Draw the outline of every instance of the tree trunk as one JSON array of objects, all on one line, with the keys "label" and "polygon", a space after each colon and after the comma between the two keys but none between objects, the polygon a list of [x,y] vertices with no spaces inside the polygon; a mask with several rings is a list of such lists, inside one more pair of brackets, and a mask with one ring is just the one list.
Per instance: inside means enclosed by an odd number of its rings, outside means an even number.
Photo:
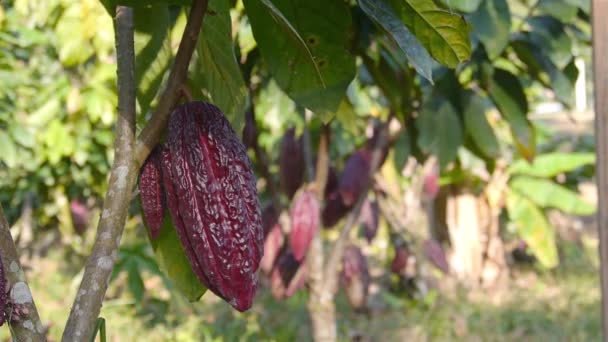
[{"label": "tree trunk", "polygon": [[309,300],[308,308],[311,316],[313,337],[314,341],[319,342],[332,342],[337,340],[337,334],[335,310],[335,306],[333,300],[333,296],[326,295],[321,297],[311,296],[311,300]]}]

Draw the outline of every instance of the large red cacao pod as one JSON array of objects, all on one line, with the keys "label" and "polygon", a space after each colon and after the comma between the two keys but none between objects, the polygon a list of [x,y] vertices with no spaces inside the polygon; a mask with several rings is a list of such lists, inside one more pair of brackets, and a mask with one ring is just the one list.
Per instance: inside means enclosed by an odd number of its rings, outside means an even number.
[{"label": "large red cacao pod", "polygon": [[166,209],[167,208],[165,194],[162,184],[162,171],[161,160],[162,156],[161,147],[156,147],[151,153],[144,163],[140,171],[139,186],[141,202],[143,213],[143,217],[151,239],[156,239],[160,233]]},{"label": "large red cacao pod", "polygon": [[366,199],[362,206],[359,220],[362,226],[364,235],[369,244],[376,235],[378,230],[379,220],[379,206],[377,201],[373,201],[369,199]]},{"label": "large red cacao pod", "polygon": [[257,286],[257,271],[263,252],[263,229],[254,173],[244,146],[224,116],[216,106],[202,102],[191,102],[175,108],[169,119],[166,149],[162,155],[163,179],[169,209],[179,237],[193,270],[203,284],[238,310],[244,311],[251,307]]},{"label": "large red cacao pod", "polygon": [[270,273],[276,260],[279,253],[284,243],[284,238],[281,225],[276,223],[267,235],[266,234],[264,245],[264,254],[261,260],[260,265],[261,270],[265,273]]},{"label": "large red cacao pod", "polygon": [[7,280],[4,269],[3,263],[0,257],[0,326],[2,326],[6,320],[7,316],[7,306],[8,302],[7,293]]},{"label": "large red cacao pod", "polygon": [[370,170],[371,154],[370,150],[364,148],[359,150],[358,150],[350,156],[346,163],[340,178],[338,188],[345,206],[352,206],[362,194],[369,179],[370,175]]},{"label": "large red cacao pod", "polygon": [[299,191],[293,201],[290,213],[291,221],[290,242],[290,246],[293,252],[294,257],[299,261],[303,260],[310,246],[311,242],[318,230],[320,225],[320,220],[319,216],[320,206],[318,199],[314,191],[307,190]]},{"label": "large red cacao pod", "polygon": [[284,135],[282,139],[279,160],[280,184],[284,193],[291,199],[303,183],[304,179],[305,163],[302,141],[302,138],[296,138],[296,133],[294,128],[290,128]]},{"label": "large red cacao pod", "polygon": [[271,279],[271,294],[277,299],[282,299],[291,297],[296,291],[304,286],[306,278],[306,264],[297,261],[292,252],[286,245],[281,251],[272,270]]},{"label": "large red cacao pod", "polygon": [[353,245],[349,245],[344,251],[342,269],[342,277],[349,302],[355,309],[360,309],[366,306],[371,280],[367,260],[359,248]]}]

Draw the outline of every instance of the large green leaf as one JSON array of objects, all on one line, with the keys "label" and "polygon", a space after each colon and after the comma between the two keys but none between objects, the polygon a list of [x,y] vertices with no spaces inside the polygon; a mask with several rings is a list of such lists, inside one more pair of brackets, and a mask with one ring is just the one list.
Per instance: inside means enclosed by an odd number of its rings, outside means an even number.
[{"label": "large green leaf", "polygon": [[557,252],[555,232],[547,220],[542,210],[529,200],[513,191],[507,192],[507,208],[510,220],[514,223],[520,236],[527,244],[532,252],[543,267],[548,268],[552,268],[558,265],[559,261]]},{"label": "large green leaf", "polygon": [[470,26],[462,16],[438,7],[433,1],[423,0],[391,0],[393,6],[407,27],[438,62],[452,68],[469,59],[471,54],[471,47],[469,35]]},{"label": "large green leaf", "polygon": [[160,269],[164,271],[171,280],[174,286],[190,301],[197,301],[205,293],[207,289],[199,280],[192,270],[192,269],[178,237],[168,212],[167,212],[158,238],[151,241]]},{"label": "large green leaf", "polygon": [[456,10],[468,13],[475,11],[479,6],[481,4],[482,0],[442,0],[441,2],[446,6],[451,9],[456,9]]},{"label": "large green leaf", "polygon": [[461,124],[457,114],[451,104],[447,100],[434,98],[432,103],[427,103],[419,115],[416,122],[419,133],[418,140],[418,144],[423,151],[434,154],[438,157],[441,169],[444,168],[456,158],[458,150],[463,141]]},{"label": "large green leaf", "polygon": [[[355,59],[349,52],[352,33],[352,20],[348,6],[342,0],[278,0],[271,2],[267,0],[243,0],[251,24],[253,33],[261,53],[273,76],[281,88],[298,104],[309,109],[328,120],[336,112],[348,86],[356,74]],[[313,56],[312,64],[308,52]],[[301,42],[305,43],[304,49]]]},{"label": "large green leaf", "polygon": [[432,81],[432,73],[433,61],[427,50],[421,44],[415,36],[407,29],[393,9],[382,0],[359,0],[360,7],[376,24],[380,26],[405,54],[412,65],[419,74],[430,81]]},{"label": "large green leaf", "polygon": [[543,53],[547,55],[558,68],[563,69],[570,61],[573,57],[572,50],[573,45],[571,37],[566,33],[564,24],[555,18],[547,16],[536,16],[528,19],[527,22],[533,30],[529,34],[530,38],[536,46],[542,47]]},{"label": "large green leaf", "polygon": [[486,115],[486,105],[483,98],[475,94],[471,94],[465,99],[464,114],[465,129],[472,138],[475,144],[485,156],[492,158],[498,158],[500,155],[500,147],[493,129],[488,122]]},{"label": "large green leaf", "polygon": [[524,176],[517,176],[510,181],[509,186],[532,201],[537,205],[544,208],[553,208],[558,209],[566,213],[577,215],[589,215],[594,213],[596,209],[595,206],[585,201],[576,193],[552,181],[547,179]]},{"label": "large green leaf", "polygon": [[534,128],[527,118],[528,104],[524,91],[517,77],[508,71],[500,69],[495,69],[493,76],[488,87],[488,91],[491,98],[505,120],[509,123],[516,147],[523,156],[527,159],[533,159],[535,152],[535,139]]},{"label": "large green leaf", "polygon": [[393,158],[393,162],[398,171],[401,172],[405,166],[407,161],[411,154],[411,136],[408,129],[404,129],[399,135],[396,140],[394,146]]},{"label": "large green leaf", "polygon": [[552,16],[564,22],[573,22],[577,15],[578,7],[564,0],[539,0],[537,7],[539,13],[543,14],[547,14]]},{"label": "large green leaf", "polygon": [[595,164],[595,153],[568,153],[554,152],[540,155],[534,159],[533,163],[529,163],[524,160],[518,160],[509,167],[508,171],[512,174],[519,174],[540,177],[553,177],[559,174],[572,171],[573,170],[586,165]]},{"label": "large green leaf", "polygon": [[474,28],[473,33],[483,44],[490,59],[494,59],[500,55],[507,45],[509,40],[511,25],[511,14],[509,6],[506,0],[485,0],[475,13],[469,16],[468,19]]},{"label": "large green leaf", "polygon": [[136,59],[135,68],[137,98],[140,107],[141,113],[145,115],[149,109],[152,102],[158,91],[165,73],[170,66],[172,56],[170,35],[171,23],[169,8],[166,6],[156,6],[152,7],[139,7],[134,10],[134,21],[135,35],[134,39]]},{"label": "large green leaf", "polygon": [[217,106],[226,115],[235,131],[241,132],[244,122],[244,114],[248,91],[244,83],[234,52],[234,45],[232,39],[231,29],[230,6],[228,0],[210,0],[208,10],[213,11],[214,15],[205,17],[203,24],[202,34],[197,44],[197,58],[195,64],[194,71],[190,76],[198,92],[192,95],[196,97],[201,97]]}]

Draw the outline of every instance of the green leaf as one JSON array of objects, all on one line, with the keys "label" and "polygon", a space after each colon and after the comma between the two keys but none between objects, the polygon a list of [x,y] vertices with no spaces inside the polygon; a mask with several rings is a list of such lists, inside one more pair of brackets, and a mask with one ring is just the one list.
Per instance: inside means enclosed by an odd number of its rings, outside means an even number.
[{"label": "green leaf", "polygon": [[159,237],[151,241],[159,266],[168,276],[176,288],[190,301],[197,301],[207,290],[194,273],[191,267],[172,222],[169,213],[166,213]]},{"label": "green leaf", "polygon": [[547,179],[524,176],[517,176],[510,181],[509,186],[532,201],[537,205],[544,208],[554,208],[569,214],[580,215],[589,215],[594,213],[596,209],[595,206],[585,201],[576,193],[567,188]]},{"label": "green leaf", "polygon": [[126,266],[128,274],[127,281],[129,289],[134,296],[136,301],[141,301],[143,297],[145,291],[145,287],[138,267],[138,263],[135,261],[129,261]]},{"label": "green leaf", "polygon": [[488,91],[491,98],[503,117],[509,124],[516,146],[519,151],[525,158],[530,160],[534,157],[536,146],[534,128],[527,118],[528,104],[524,91],[517,77],[512,74],[508,71],[500,69],[495,69]]},{"label": "green leaf", "polygon": [[[263,58],[277,83],[296,103],[313,111],[327,121],[336,112],[348,86],[356,74],[355,59],[349,52],[353,27],[349,7],[342,0],[278,0],[271,3],[267,0],[243,0],[251,24],[253,33]],[[313,64],[307,51],[308,49],[313,58]],[[320,72],[323,83],[318,79]],[[306,49],[301,48],[304,41]]]},{"label": "green leaf", "polygon": [[411,139],[409,131],[405,128],[399,135],[394,145],[393,162],[399,173],[404,168],[407,161],[411,153]]},{"label": "green leaf", "polygon": [[433,60],[426,49],[410,31],[406,28],[392,8],[381,0],[374,1],[372,0],[359,0],[360,7],[376,24],[380,26],[405,54],[412,65],[420,75],[432,82],[432,74]]},{"label": "green leaf", "polygon": [[392,0],[391,2],[402,20],[408,28],[418,39],[422,44],[438,62],[452,68],[463,62],[467,61],[471,55],[471,46],[469,36],[470,26],[462,16],[440,8],[433,1],[423,0]]},{"label": "green leaf", "polygon": [[442,0],[441,2],[447,7],[450,9],[455,9],[459,11],[468,13],[473,12],[478,8],[482,1],[483,0]]},{"label": "green leaf", "polygon": [[208,10],[213,11],[215,15],[206,16],[203,25],[202,33],[197,46],[197,58],[195,62],[194,72],[190,76],[200,93],[192,94],[196,97],[200,97],[217,106],[227,117],[236,132],[241,132],[244,125],[244,115],[246,102],[248,95],[248,90],[244,82],[235,56],[231,30],[230,6],[228,0],[210,0]]},{"label": "green leaf", "polygon": [[469,16],[469,21],[474,28],[473,33],[483,44],[487,53],[489,58],[492,60],[498,57],[508,44],[509,40],[511,25],[511,14],[509,6],[506,0],[485,0],[475,13]]},{"label": "green leaf", "polygon": [[533,30],[529,34],[530,38],[536,46],[542,47],[543,51],[560,70],[567,66],[573,57],[572,50],[573,45],[572,38],[566,32],[564,28],[564,24],[555,18],[547,16],[530,17],[527,22]]},{"label": "green leaf", "polygon": [[493,129],[488,122],[486,115],[486,105],[483,98],[475,94],[470,94],[466,100],[464,110],[464,116],[465,128],[468,134],[472,137],[475,144],[485,156],[492,158],[498,158],[500,155],[500,147]]},{"label": "green leaf", "polygon": [[519,160],[514,163],[508,168],[508,172],[512,174],[519,174],[547,178],[556,176],[559,174],[569,172],[586,165],[590,165],[595,163],[595,153],[568,153],[555,152],[551,153],[543,154],[534,159],[533,164],[523,160]]},{"label": "green leaf", "polygon": [[12,168],[16,166],[17,162],[17,148],[13,141],[6,132],[0,130],[0,151],[2,151],[0,154],[0,159],[5,163],[8,168]]},{"label": "green leaf", "polygon": [[568,23],[572,22],[576,19],[578,8],[577,6],[567,2],[563,0],[539,0],[537,7],[538,13],[550,15],[564,22]]},{"label": "green leaf", "polygon": [[507,192],[507,208],[509,216],[517,228],[517,231],[520,236],[527,244],[541,265],[546,268],[553,268],[557,266],[559,262],[557,251],[555,232],[547,220],[542,210],[536,206],[533,202],[513,191]]},{"label": "green leaf", "polygon": [[434,154],[438,157],[440,166],[443,169],[456,158],[458,150],[463,141],[461,124],[457,114],[451,104],[445,100],[441,99],[433,98],[432,103],[427,103],[422,110],[417,119],[416,123],[419,133],[418,140],[418,144],[423,151]]},{"label": "green leaf", "polygon": [[134,18],[135,38],[134,36],[136,61],[135,66],[135,72],[137,88],[137,97],[142,115],[147,113],[153,100],[158,92],[165,73],[170,67],[172,56],[170,33],[171,26],[171,22],[169,10],[168,6],[155,6],[151,7],[139,7],[134,10]]}]

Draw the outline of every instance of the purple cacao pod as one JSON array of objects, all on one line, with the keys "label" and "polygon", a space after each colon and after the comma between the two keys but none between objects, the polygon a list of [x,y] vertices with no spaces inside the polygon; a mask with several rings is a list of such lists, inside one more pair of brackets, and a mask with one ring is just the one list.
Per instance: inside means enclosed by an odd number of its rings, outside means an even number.
[{"label": "purple cacao pod", "polygon": [[379,207],[377,202],[372,200],[366,199],[362,206],[359,220],[361,224],[365,238],[370,243],[376,235],[378,230],[379,220]]},{"label": "purple cacao pod", "polygon": [[162,157],[162,174],[168,206],[179,237],[195,274],[203,284],[238,310],[244,311],[251,307],[257,286],[257,271],[263,252],[263,229],[254,173],[244,146],[220,110],[211,104],[200,102],[191,102],[175,108],[169,119],[166,147]]},{"label": "purple cacao pod", "polygon": [[327,196],[325,200],[325,205],[322,212],[322,220],[324,228],[331,228],[343,218],[348,212],[351,208],[344,204],[339,192],[335,191]]},{"label": "purple cacao pod", "polygon": [[342,279],[345,285],[345,289],[350,303],[354,308],[359,309],[366,306],[371,279],[366,258],[358,247],[351,245],[345,249],[342,262]]},{"label": "purple cacao pod", "polygon": [[261,270],[267,274],[271,272],[274,264],[279,253],[284,243],[284,238],[282,230],[281,225],[277,223],[270,231],[265,238],[264,247],[264,254],[261,260],[260,265]]},{"label": "purple cacao pod", "polygon": [[429,239],[424,242],[423,249],[425,255],[432,264],[440,270],[445,273],[449,273],[449,266],[446,255],[441,244],[437,240],[433,239]]},{"label": "purple cacao pod", "polygon": [[352,206],[362,194],[370,176],[370,172],[371,152],[367,149],[364,148],[357,151],[350,156],[346,163],[340,178],[338,188],[343,201],[346,206]]},{"label": "purple cacao pod", "polygon": [[143,217],[151,239],[156,239],[159,235],[161,230],[166,209],[167,208],[165,194],[162,184],[162,169],[161,162],[162,154],[161,147],[156,147],[144,163],[140,171],[139,186]]},{"label": "purple cacao pod", "polygon": [[84,202],[75,198],[74,200],[70,201],[70,210],[72,221],[74,228],[75,232],[80,235],[84,234],[89,223],[90,218],[90,214],[89,210]]},{"label": "purple cacao pod", "polygon": [[290,246],[293,252],[294,257],[299,261],[303,260],[310,246],[311,242],[320,227],[319,216],[320,205],[315,193],[312,191],[304,190],[299,192],[293,200],[290,212],[291,221],[290,242]]},{"label": "purple cacao pod", "polygon": [[277,299],[282,299],[291,297],[296,291],[304,286],[306,278],[306,269],[305,265],[297,260],[286,245],[281,251],[272,270],[271,279],[271,291],[273,296]]},{"label": "purple cacao pod", "polygon": [[324,193],[325,198],[326,198],[332,193],[337,191],[338,189],[339,180],[338,175],[334,167],[329,167],[327,181]]},{"label": "purple cacao pod", "polygon": [[254,148],[257,143],[257,131],[254,114],[252,110],[250,110],[245,113],[245,123],[242,134],[242,141],[246,148]]},{"label": "purple cacao pod", "polygon": [[410,253],[406,246],[403,245],[395,248],[395,255],[391,263],[391,270],[393,273],[400,274],[406,269],[409,259]]},{"label": "purple cacao pod", "polygon": [[262,224],[264,231],[265,238],[279,221],[280,214],[274,206],[271,204],[267,206],[262,210]]},{"label": "purple cacao pod", "polygon": [[291,199],[303,183],[304,179],[305,164],[302,140],[296,138],[295,128],[290,128],[284,135],[282,139],[279,161],[280,184],[284,193]]},{"label": "purple cacao pod", "polygon": [[0,257],[0,326],[2,326],[6,320],[7,316],[7,307],[8,303],[7,292],[7,280],[4,269],[3,263]]}]

